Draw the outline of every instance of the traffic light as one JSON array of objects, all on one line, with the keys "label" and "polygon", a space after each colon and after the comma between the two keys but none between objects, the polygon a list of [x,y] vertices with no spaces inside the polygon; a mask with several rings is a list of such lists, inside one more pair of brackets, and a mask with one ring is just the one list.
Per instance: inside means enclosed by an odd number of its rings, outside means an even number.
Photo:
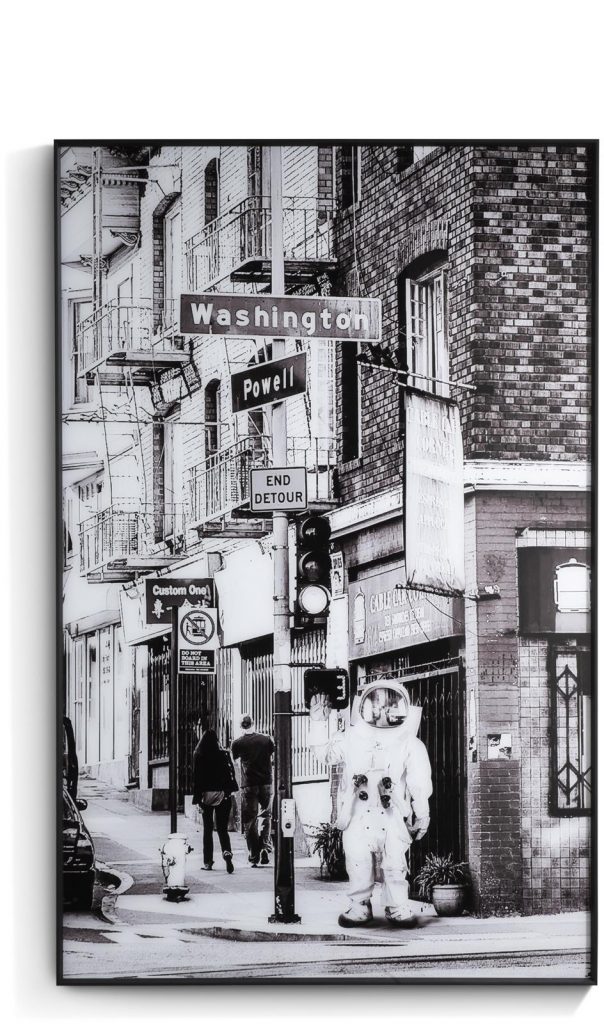
[{"label": "traffic light", "polygon": [[332,707],[341,710],[349,706],[349,678],[346,669],[336,669],[306,669],[304,673],[304,692],[305,706],[309,708],[312,697],[319,693],[328,695]]},{"label": "traffic light", "polygon": [[296,627],[310,626],[326,621],[331,599],[331,568],[330,545],[331,528],[328,521],[320,515],[310,514],[298,520],[296,542],[296,599],[294,621]]}]

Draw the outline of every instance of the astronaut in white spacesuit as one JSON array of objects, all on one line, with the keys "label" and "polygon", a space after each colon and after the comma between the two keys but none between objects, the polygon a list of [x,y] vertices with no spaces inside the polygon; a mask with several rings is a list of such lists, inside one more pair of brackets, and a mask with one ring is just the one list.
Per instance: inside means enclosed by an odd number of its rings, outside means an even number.
[{"label": "astronaut in white spacesuit", "polygon": [[339,788],[336,826],[342,830],[351,905],[338,919],[343,927],[361,926],[372,922],[373,913],[370,899],[381,870],[383,882],[382,895],[386,919],[393,926],[404,927],[414,922],[408,898],[407,855],[411,842],[423,838],[429,826],[429,798],[432,792],[431,769],[426,747],[417,735],[422,708],[411,706],[406,689],[394,680],[370,683],[355,700],[351,726],[329,741],[327,721],[331,709],[329,698],[317,693],[310,702],[310,740],[318,757],[330,764],[342,763],[344,769]]}]

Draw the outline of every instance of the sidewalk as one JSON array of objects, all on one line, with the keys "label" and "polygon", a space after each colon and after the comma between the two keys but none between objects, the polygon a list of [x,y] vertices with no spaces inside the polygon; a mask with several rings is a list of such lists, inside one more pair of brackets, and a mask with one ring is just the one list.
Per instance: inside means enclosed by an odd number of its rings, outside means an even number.
[{"label": "sidewalk", "polygon": [[310,858],[295,860],[296,908],[302,919],[299,925],[270,924],[268,918],[273,912],[273,867],[251,868],[242,835],[231,833],[235,871],[227,876],[215,837],[214,868],[211,872],[201,871],[201,826],[180,814],[178,826],[195,850],[187,859],[188,899],[179,904],[168,903],[162,894],[164,883],[159,850],[170,832],[168,814],[144,811],[130,803],[127,793],[118,792],[96,781],[83,779],[79,794],[90,802],[84,816],[94,838],[97,858],[124,878],[115,901],[115,924],[154,929],[176,928],[189,933],[243,941],[306,940],[397,947],[410,956],[456,956],[555,951],[582,952],[589,949],[589,914],[580,912],[546,916],[478,919],[473,917],[438,918],[431,905],[417,903],[417,925],[414,929],[392,930],[383,919],[378,892],[373,901],[375,920],[372,928],[344,929],[337,924],[338,915],[346,906],[346,883],[323,881],[319,875],[318,859]]}]

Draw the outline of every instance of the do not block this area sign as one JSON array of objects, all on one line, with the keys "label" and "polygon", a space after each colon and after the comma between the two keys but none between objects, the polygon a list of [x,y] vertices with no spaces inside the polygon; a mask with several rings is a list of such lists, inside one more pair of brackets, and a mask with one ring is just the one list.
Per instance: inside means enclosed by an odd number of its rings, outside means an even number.
[{"label": "do not block this area sign", "polygon": [[195,608],[184,605],[178,609],[178,633],[177,637],[178,657],[178,673],[192,674],[215,673],[215,651],[219,644],[217,626],[217,608]]}]

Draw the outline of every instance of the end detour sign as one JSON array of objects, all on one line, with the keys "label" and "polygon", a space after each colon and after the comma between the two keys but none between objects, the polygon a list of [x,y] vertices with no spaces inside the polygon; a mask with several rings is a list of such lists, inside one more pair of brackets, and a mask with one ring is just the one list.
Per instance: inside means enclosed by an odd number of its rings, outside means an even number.
[{"label": "end detour sign", "polygon": [[290,467],[280,468],[275,467],[268,469],[250,469],[250,508],[253,512],[294,511],[305,511],[307,507],[307,484],[306,469],[302,467]]},{"label": "end detour sign", "polygon": [[215,674],[215,650],[219,646],[217,626],[217,608],[192,607],[185,605],[178,609],[178,633],[177,638],[178,660],[178,672],[186,674]]}]

